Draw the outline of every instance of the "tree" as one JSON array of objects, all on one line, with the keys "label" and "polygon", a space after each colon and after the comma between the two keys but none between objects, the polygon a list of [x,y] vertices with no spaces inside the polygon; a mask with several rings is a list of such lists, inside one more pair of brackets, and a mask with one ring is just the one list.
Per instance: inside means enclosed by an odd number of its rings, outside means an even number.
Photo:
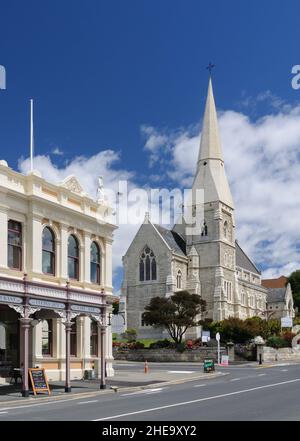
[{"label": "tree", "polygon": [[297,307],[299,311],[300,309],[300,270],[295,270],[297,271],[292,272],[290,276],[288,278],[288,283],[292,284],[291,285],[292,293],[293,293],[294,307]]},{"label": "tree", "polygon": [[181,344],[184,333],[190,328],[198,325],[197,316],[205,310],[205,301],[195,294],[191,294],[187,291],[178,291],[169,298],[157,297],[152,298],[149,304],[145,307],[145,311],[143,314],[143,319],[146,325],[157,327],[164,327],[176,344]]},{"label": "tree", "polygon": [[119,307],[120,305],[119,300],[120,299],[116,300],[112,303],[112,314],[114,315],[118,315],[119,313]]},{"label": "tree", "polygon": [[135,342],[137,338],[137,333],[136,329],[132,328],[128,328],[123,334],[123,337],[130,343]]}]

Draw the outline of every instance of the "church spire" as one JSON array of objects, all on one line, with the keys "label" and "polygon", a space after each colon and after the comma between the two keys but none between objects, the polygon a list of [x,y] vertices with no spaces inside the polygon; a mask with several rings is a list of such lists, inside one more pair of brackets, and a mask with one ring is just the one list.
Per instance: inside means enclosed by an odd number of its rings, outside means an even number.
[{"label": "church spire", "polygon": [[202,160],[213,159],[218,159],[224,162],[223,158],[219,134],[216,109],[213,92],[211,77],[210,76],[209,81],[206,103],[200,146],[198,161]]},{"label": "church spire", "polygon": [[216,108],[213,93],[211,77],[209,79],[208,90],[205,109],[199,154],[196,174],[193,185],[193,189],[204,189],[204,202],[221,202],[232,208],[234,208],[231,192],[224,168],[224,160],[221,145],[219,133]]}]

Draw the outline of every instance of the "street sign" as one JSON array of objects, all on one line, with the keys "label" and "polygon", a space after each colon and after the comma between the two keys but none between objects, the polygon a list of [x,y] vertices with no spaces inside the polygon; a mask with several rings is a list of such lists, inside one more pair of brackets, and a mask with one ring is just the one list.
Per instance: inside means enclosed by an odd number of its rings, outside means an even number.
[{"label": "street sign", "polygon": [[202,331],[201,340],[203,342],[208,343],[206,342],[210,341],[210,331]]},{"label": "street sign", "polygon": [[219,343],[220,339],[220,334],[218,331],[216,334],[216,339]]},{"label": "street sign", "polygon": [[286,328],[293,327],[293,321],[292,317],[282,317],[281,320],[281,328]]}]

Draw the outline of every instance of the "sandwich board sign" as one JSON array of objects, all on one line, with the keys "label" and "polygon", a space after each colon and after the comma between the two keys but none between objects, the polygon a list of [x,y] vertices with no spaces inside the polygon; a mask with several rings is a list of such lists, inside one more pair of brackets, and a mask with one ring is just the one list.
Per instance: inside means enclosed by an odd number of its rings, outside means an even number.
[{"label": "sandwich board sign", "polygon": [[51,394],[46,374],[44,368],[30,368],[29,370],[29,374],[33,391],[35,396],[38,392],[45,393]]}]

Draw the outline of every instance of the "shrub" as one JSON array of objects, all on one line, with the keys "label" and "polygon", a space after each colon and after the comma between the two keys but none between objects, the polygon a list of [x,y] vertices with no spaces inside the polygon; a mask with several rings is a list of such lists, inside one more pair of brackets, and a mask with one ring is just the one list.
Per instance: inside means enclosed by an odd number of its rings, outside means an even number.
[{"label": "shrub", "polygon": [[170,341],[167,339],[163,339],[165,340],[159,340],[150,344],[149,347],[151,349],[169,348],[175,347],[174,346],[174,344]]},{"label": "shrub", "polygon": [[267,342],[267,346],[269,346],[277,349],[279,348],[288,347],[288,343],[284,338],[277,336],[272,336],[268,338]]},{"label": "shrub", "polygon": [[292,333],[294,332],[286,331],[287,332],[283,333],[282,337],[287,343],[290,348],[292,345],[292,340],[295,336],[296,334]]},{"label": "shrub", "polygon": [[137,331],[133,328],[129,328],[124,332],[123,336],[129,343],[134,342],[136,341],[137,335]]},{"label": "shrub", "polygon": [[177,352],[183,353],[185,351],[186,347],[186,346],[185,342],[179,342],[181,343],[177,343],[176,346],[176,351],[179,351]]},{"label": "shrub", "polygon": [[133,344],[132,348],[135,349],[144,349],[145,347],[144,343],[138,341],[134,343]]}]

